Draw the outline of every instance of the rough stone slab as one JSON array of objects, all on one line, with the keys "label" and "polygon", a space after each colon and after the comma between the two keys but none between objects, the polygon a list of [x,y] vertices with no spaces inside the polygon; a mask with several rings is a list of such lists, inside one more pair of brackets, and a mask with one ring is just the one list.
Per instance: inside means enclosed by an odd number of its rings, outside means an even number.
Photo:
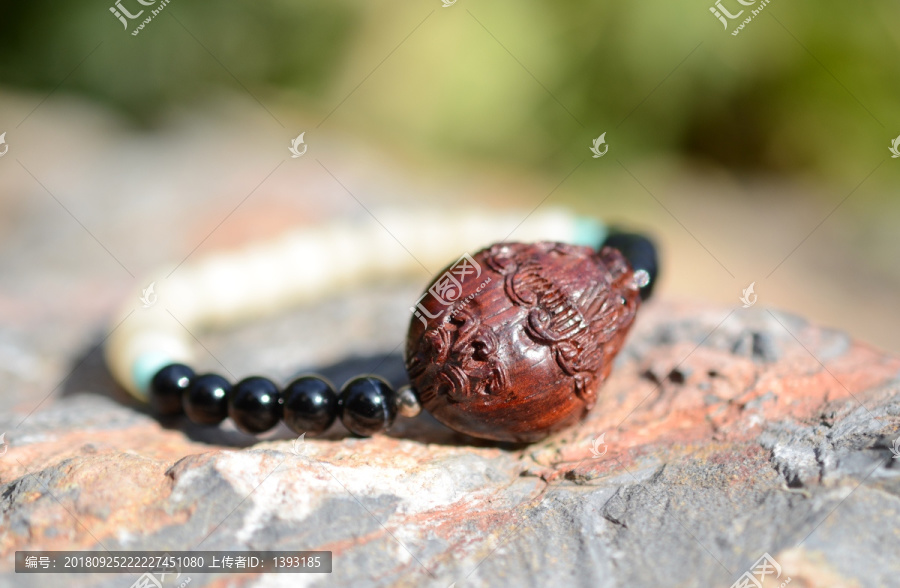
[{"label": "rough stone slab", "polygon": [[[900,433],[900,361],[838,332],[814,327],[800,318],[764,309],[705,308],[660,300],[646,307],[588,421],[544,442],[524,447],[499,446],[463,438],[423,415],[372,439],[350,439],[340,426],[298,445],[284,428],[260,442],[228,428],[208,430],[175,421],[160,423],[122,399],[87,344],[75,375],[28,417],[36,401],[0,415],[0,426],[11,446],[0,462],[0,586],[128,586],[129,576],[16,576],[10,572],[16,549],[321,549],[334,551],[334,573],[328,576],[194,576],[189,586],[603,586],[729,586],[765,552],[780,563],[792,586],[898,586],[900,564],[895,547],[900,527],[900,460],[891,459],[890,445]],[[386,286],[204,340],[218,359],[241,373],[254,365],[287,379],[299,365],[314,366],[337,380],[369,368],[403,381],[402,364],[392,348],[402,332],[407,291]],[[336,331],[361,333],[359,347],[343,357],[330,339],[325,354],[306,333],[329,325]]]}]

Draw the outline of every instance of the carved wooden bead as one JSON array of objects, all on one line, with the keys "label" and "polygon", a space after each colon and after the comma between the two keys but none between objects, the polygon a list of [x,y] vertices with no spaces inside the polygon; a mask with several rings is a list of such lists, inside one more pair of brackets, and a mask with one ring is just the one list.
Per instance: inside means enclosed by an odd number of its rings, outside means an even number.
[{"label": "carved wooden bead", "polygon": [[471,256],[466,255],[439,275],[417,303],[407,338],[406,365],[413,388],[419,392],[422,406],[447,426],[476,437],[503,441],[532,442],[580,421],[594,405],[597,391],[609,373],[640,303],[639,283],[621,252],[608,246],[598,252],[591,248],[558,243],[543,242],[531,244],[498,243]]}]

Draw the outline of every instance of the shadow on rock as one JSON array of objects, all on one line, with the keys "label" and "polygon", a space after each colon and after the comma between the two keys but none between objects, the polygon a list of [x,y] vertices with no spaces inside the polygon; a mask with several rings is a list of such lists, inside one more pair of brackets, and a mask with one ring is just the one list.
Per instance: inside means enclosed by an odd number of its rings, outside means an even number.
[{"label": "shadow on rock", "polygon": [[[101,343],[97,342],[73,362],[72,370],[61,386],[60,396],[64,398],[80,394],[92,394],[106,396],[125,407],[155,418],[164,428],[181,431],[191,440],[207,444],[240,447],[252,446],[259,440],[290,439],[297,436],[282,423],[274,430],[260,437],[249,435],[237,430],[227,421],[221,426],[213,427],[194,424],[184,416],[162,417],[153,414],[147,406],[139,402],[115,382],[105,363]],[[349,379],[362,374],[376,374],[388,380],[395,389],[409,384],[402,355],[397,352],[385,355],[351,356],[329,365],[322,366],[314,372],[332,381],[338,388]],[[439,422],[424,410],[420,415],[412,419],[399,417],[387,435],[399,439],[406,439],[428,444],[457,446],[494,447],[511,450],[520,449],[522,445],[499,443],[474,438],[455,432]],[[337,419],[329,430],[315,438],[324,440],[339,440],[353,435]],[[310,371],[296,372],[293,377],[310,373]]]}]

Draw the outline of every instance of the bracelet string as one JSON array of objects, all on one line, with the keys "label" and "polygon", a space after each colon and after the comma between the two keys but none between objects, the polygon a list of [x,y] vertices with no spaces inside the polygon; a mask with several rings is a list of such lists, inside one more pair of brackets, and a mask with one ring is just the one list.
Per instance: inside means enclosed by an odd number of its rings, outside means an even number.
[{"label": "bracelet string", "polygon": [[223,327],[301,304],[310,304],[348,288],[358,287],[371,280],[415,275],[433,267],[443,267],[466,251],[475,251],[495,241],[554,241],[598,247],[605,242],[621,249],[627,258],[641,258],[643,242],[622,234],[610,234],[601,222],[557,209],[546,209],[527,215],[460,212],[443,214],[390,211],[378,213],[378,224],[369,219],[337,221],[292,232],[269,243],[255,244],[240,251],[216,254],[149,277],[156,297],[152,304],[122,306],[104,351],[109,370],[119,384],[162,416],[184,412],[194,423],[217,425],[230,416],[238,429],[251,434],[266,432],[282,420],[294,432],[316,434],[327,430],[337,417],[354,435],[367,436],[389,428],[397,415],[414,416],[421,410],[415,391],[407,387],[396,390],[380,376],[366,374],[350,379],[338,391],[332,383],[315,374],[302,376],[282,387],[266,377],[252,376],[233,383],[217,373],[196,374],[191,367],[196,357],[190,332]]}]

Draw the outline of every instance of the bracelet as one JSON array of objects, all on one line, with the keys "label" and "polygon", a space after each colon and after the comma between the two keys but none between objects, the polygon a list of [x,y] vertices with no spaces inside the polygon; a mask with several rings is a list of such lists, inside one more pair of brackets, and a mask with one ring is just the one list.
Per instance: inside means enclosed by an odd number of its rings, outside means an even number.
[{"label": "bracelet", "polygon": [[[143,307],[123,306],[105,347],[105,359],[115,381],[161,416],[183,413],[196,424],[217,425],[230,417],[238,429],[251,434],[264,433],[282,421],[295,433],[322,434],[338,418],[353,435],[367,436],[389,429],[397,416],[414,417],[424,408],[449,428],[472,436],[500,441],[533,442],[579,421],[590,410],[631,325],[640,302],[650,296],[659,270],[655,245],[644,236],[606,228],[602,223],[559,210],[532,213],[523,224],[515,214],[487,216],[481,213],[419,214],[398,211],[379,213],[379,223],[346,220],[290,233],[278,240],[184,264],[153,281],[142,297]],[[402,276],[446,263],[457,258],[434,278],[413,305],[404,358],[411,384],[396,390],[383,378],[369,373],[352,378],[338,390],[324,378],[314,374],[301,376],[282,388],[266,377],[252,376],[233,383],[217,373],[196,374],[193,369],[192,329],[210,329],[315,300],[371,279]],[[509,227],[515,227],[516,242],[507,242]]]}]

